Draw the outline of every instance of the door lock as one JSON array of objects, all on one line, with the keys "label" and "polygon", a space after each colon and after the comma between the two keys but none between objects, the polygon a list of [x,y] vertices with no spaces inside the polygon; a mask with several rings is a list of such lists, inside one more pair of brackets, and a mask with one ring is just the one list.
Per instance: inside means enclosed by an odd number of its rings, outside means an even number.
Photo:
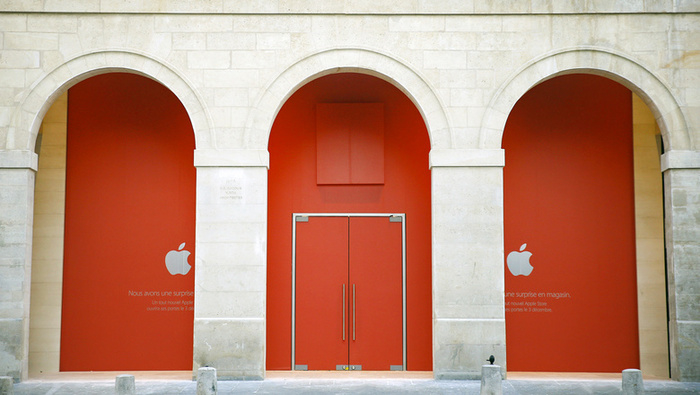
[{"label": "door lock", "polygon": [[336,370],[349,371],[361,371],[362,369],[362,365],[336,365]]}]

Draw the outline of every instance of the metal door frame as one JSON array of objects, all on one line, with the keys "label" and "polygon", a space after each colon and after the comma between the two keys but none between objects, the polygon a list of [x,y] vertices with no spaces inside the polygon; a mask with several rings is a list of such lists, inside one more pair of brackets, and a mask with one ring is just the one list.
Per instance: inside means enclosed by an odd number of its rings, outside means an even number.
[{"label": "metal door frame", "polygon": [[295,359],[295,350],[296,298],[296,222],[306,222],[303,218],[314,217],[386,217],[390,219],[397,218],[396,222],[401,222],[401,229],[402,281],[402,370],[407,371],[407,324],[406,269],[406,217],[405,213],[293,213],[292,216],[292,288],[292,299],[291,352],[291,371],[296,370]]}]

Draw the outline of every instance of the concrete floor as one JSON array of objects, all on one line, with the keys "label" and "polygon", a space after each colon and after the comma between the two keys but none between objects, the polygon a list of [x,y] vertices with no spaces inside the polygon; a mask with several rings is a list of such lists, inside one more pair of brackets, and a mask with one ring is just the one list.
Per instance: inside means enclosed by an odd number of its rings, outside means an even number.
[{"label": "concrete floor", "polygon": [[[451,394],[480,394],[480,381],[432,380],[432,372],[268,372],[265,381],[218,381],[218,394]],[[14,394],[114,394],[114,382],[117,375],[127,373],[136,376],[136,394],[196,394],[196,382],[192,380],[192,371],[178,372],[97,372],[63,373],[37,376],[14,386]],[[507,395],[544,394],[556,395],[561,394],[619,394],[621,390],[621,374],[571,374],[509,373],[508,379],[503,381],[503,393]],[[644,385],[646,394],[700,394],[700,383],[681,383],[669,380],[645,378]]]}]

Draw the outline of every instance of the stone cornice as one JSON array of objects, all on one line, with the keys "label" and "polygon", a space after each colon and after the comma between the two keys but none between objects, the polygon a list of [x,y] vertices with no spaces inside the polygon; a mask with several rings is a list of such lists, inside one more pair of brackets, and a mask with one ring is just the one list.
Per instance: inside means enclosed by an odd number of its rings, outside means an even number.
[{"label": "stone cornice", "polygon": [[504,2],[480,1],[436,1],[432,2],[394,1],[359,2],[352,0],[328,0],[320,2],[302,2],[270,0],[246,0],[176,1],[157,1],[127,2],[120,0],[64,1],[42,2],[44,1],[0,0],[0,8],[5,12],[78,13],[99,13],[198,14],[265,14],[288,15],[292,14],[307,15],[456,15],[529,15],[538,14],[547,15],[570,14],[604,14],[695,13],[700,12],[700,2],[675,2],[669,3],[636,1],[626,2],[601,1],[595,2],[568,2],[557,0],[534,1],[530,0],[516,0]]},{"label": "stone cornice", "polygon": [[503,149],[433,149],[430,153],[430,167],[503,167],[505,164],[505,153]]},{"label": "stone cornice", "polygon": [[269,154],[267,150],[252,149],[248,150],[242,149],[225,149],[221,150],[209,149],[197,149],[194,153],[194,163],[195,167],[264,167],[269,168]]},{"label": "stone cornice", "polygon": [[700,151],[680,150],[672,150],[661,155],[661,172],[672,169],[700,169]]},{"label": "stone cornice", "polygon": [[7,168],[30,169],[36,171],[38,170],[38,155],[32,151],[24,150],[0,150],[0,168]]}]

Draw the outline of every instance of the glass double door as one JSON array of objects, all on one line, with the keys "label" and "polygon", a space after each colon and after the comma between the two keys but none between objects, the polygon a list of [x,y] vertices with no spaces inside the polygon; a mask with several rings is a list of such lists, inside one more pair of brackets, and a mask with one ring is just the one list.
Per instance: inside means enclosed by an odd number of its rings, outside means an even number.
[{"label": "glass double door", "polygon": [[404,366],[404,338],[403,223],[403,215],[336,215],[324,216],[320,215],[295,215],[294,303],[293,346],[293,367],[298,370],[402,370]]}]

